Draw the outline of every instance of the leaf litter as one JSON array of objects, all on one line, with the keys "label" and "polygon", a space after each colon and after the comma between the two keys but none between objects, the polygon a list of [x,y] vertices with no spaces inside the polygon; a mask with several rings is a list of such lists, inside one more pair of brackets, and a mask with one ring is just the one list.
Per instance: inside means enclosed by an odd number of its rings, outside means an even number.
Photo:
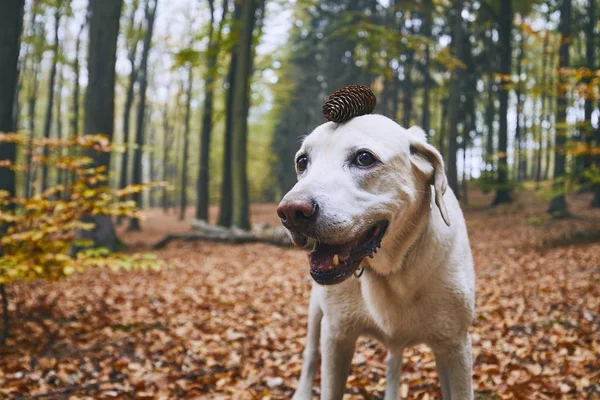
[{"label": "leaf litter", "polygon": [[[301,366],[311,282],[304,251],[258,244],[228,245],[200,241],[174,243],[155,254],[171,266],[160,271],[118,272],[97,269],[57,282],[17,283],[11,287],[11,335],[6,346],[0,348],[0,398],[155,399],[279,399],[290,398],[297,383]],[[477,311],[472,333],[476,399],[599,399],[600,391],[600,242],[571,240],[574,232],[592,232],[600,227],[600,211],[588,209],[589,195],[578,195],[568,199],[575,218],[552,220],[543,218],[545,205],[530,194],[521,196],[516,204],[491,209],[483,206],[489,199],[475,196],[466,214],[477,272]],[[385,386],[385,349],[373,339],[360,338],[354,358],[345,399],[382,399]],[[401,391],[403,399],[441,399],[433,355],[425,345],[405,351]],[[139,250],[172,230],[189,229],[187,224],[175,222],[175,217],[152,209],[141,234],[129,234],[123,238]],[[274,205],[258,205],[254,210],[255,222],[277,223]],[[315,399],[319,394],[319,373],[314,388]]]}]

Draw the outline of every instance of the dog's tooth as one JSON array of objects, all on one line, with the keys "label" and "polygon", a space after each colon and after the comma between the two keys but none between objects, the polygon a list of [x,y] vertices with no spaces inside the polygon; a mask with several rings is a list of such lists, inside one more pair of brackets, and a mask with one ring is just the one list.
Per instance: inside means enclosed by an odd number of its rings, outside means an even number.
[{"label": "dog's tooth", "polygon": [[339,264],[339,257],[336,253],[333,258],[333,265],[336,266]]}]

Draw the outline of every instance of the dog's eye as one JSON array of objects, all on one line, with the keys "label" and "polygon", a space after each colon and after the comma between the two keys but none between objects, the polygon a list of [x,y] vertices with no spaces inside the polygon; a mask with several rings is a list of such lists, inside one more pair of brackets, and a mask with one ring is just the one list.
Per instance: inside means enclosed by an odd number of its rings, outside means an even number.
[{"label": "dog's eye", "polygon": [[308,161],[308,157],[307,159],[306,155],[302,155],[298,157],[296,161],[297,170],[300,172],[304,171],[307,167]]},{"label": "dog's eye", "polygon": [[374,155],[369,152],[365,151],[360,151],[356,156],[354,160],[355,164],[362,167],[366,167],[370,166],[376,162],[376,159]]}]

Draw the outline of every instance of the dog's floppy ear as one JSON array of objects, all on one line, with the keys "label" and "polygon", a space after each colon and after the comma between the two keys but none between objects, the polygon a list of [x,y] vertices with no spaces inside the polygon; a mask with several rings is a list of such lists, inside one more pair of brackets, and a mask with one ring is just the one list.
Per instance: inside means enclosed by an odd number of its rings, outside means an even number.
[{"label": "dog's floppy ear", "polygon": [[434,186],[435,196],[435,202],[446,225],[450,227],[450,221],[444,201],[443,196],[447,188],[447,179],[445,173],[443,160],[441,155],[436,148],[427,143],[425,134],[420,127],[413,127],[408,130],[410,137],[410,146],[411,164],[419,171],[428,177],[430,184]]}]

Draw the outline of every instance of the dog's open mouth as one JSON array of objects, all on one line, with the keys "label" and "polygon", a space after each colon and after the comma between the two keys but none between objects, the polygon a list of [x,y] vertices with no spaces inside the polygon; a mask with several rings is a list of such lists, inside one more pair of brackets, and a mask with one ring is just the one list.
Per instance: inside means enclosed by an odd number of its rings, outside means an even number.
[{"label": "dog's open mouth", "polygon": [[313,279],[318,283],[322,285],[331,285],[341,283],[355,272],[364,258],[368,256],[373,256],[381,245],[381,241],[386,232],[388,225],[388,221],[383,221],[376,224],[365,233],[354,240],[341,244],[329,244],[317,242],[309,255],[310,265],[310,273]]}]

